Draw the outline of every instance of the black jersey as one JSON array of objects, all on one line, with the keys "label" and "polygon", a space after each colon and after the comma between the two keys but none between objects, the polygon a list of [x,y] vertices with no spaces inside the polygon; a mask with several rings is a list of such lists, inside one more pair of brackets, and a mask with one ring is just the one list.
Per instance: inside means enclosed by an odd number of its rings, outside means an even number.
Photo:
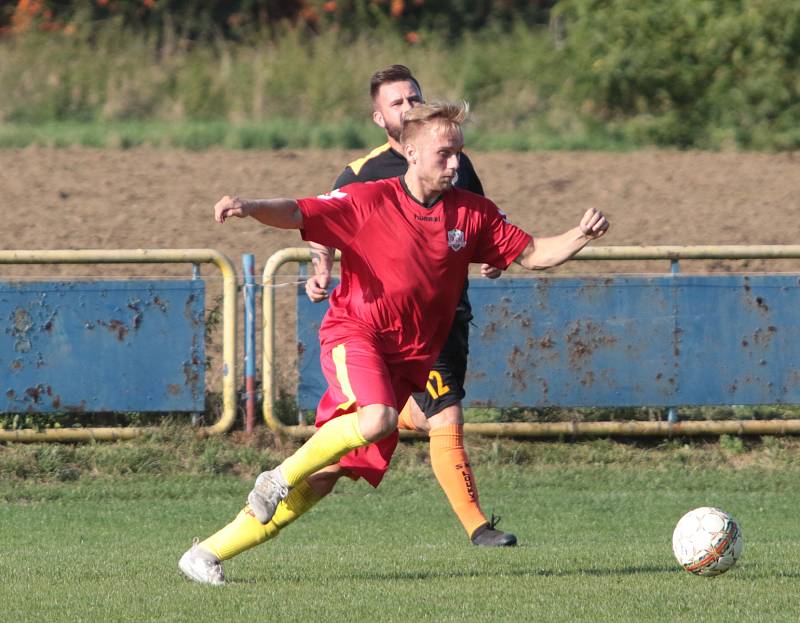
[{"label": "black jersey", "polygon": [[[392,148],[388,142],[363,157],[348,164],[335,183],[334,188],[338,188],[354,182],[362,182],[375,181],[404,175],[407,169],[407,162],[404,156]],[[460,161],[455,186],[483,196],[484,192],[482,185],[468,157],[462,152],[460,156]],[[466,280],[456,311],[456,320],[467,322],[472,319],[471,308],[468,296],[468,280]]]}]

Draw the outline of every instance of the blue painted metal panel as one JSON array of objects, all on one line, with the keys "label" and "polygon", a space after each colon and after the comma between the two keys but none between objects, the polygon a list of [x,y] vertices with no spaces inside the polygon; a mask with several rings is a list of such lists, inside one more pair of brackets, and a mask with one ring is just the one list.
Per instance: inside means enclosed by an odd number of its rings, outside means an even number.
[{"label": "blue painted metal panel", "polygon": [[[298,408],[305,410],[313,410],[327,387],[320,365],[320,349],[318,337],[319,328],[328,306],[327,301],[319,303],[312,303],[308,298],[305,292],[305,287],[301,285],[297,289],[297,313],[296,328],[298,355]],[[331,287],[338,285],[338,280],[334,280]]]},{"label": "blue painted metal panel", "polygon": [[670,278],[615,277],[594,279],[548,278],[473,280],[469,289],[475,318],[470,337],[471,354],[466,385],[467,404],[506,406],[598,406],[603,405],[672,404],[676,372],[673,365],[674,318]]},{"label": "blue painted metal panel", "polygon": [[0,412],[134,411],[200,411],[204,409],[205,360],[204,347],[204,283],[200,280],[186,281],[113,281],[25,283],[0,283]]},{"label": "blue painted metal panel", "polygon": [[678,364],[680,368],[679,393],[690,397],[699,404],[745,404],[800,403],[800,326],[797,315],[800,304],[800,281],[797,275],[725,275],[709,281],[696,276],[682,276],[677,293],[678,323],[680,328]]},{"label": "blue painted metal panel", "polygon": [[[793,356],[800,351],[800,326],[794,316],[800,305],[800,281],[796,275],[673,275],[572,278],[502,278],[495,281],[472,279],[470,293],[475,317],[470,339],[471,349],[467,380],[467,405],[517,406],[641,406],[800,403],[800,367]],[[298,289],[298,337],[301,350],[299,400],[301,408],[313,408],[326,385],[319,371],[316,332],[326,305],[312,305]]]}]

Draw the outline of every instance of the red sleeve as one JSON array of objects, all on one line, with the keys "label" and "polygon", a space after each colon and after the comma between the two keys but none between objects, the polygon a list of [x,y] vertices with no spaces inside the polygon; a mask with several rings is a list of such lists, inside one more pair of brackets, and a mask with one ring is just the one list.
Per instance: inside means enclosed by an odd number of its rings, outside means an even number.
[{"label": "red sleeve", "polygon": [[359,194],[359,188],[363,184],[353,184],[313,198],[299,199],[297,202],[303,217],[303,226],[300,232],[303,240],[315,242],[330,247],[341,249],[348,247],[370,213],[371,202],[362,200]]},{"label": "red sleeve", "polygon": [[518,257],[532,239],[531,235],[509,222],[504,214],[490,201],[486,200],[486,207],[483,224],[479,234],[479,240],[472,261],[476,263],[486,263],[497,268],[504,270]]}]

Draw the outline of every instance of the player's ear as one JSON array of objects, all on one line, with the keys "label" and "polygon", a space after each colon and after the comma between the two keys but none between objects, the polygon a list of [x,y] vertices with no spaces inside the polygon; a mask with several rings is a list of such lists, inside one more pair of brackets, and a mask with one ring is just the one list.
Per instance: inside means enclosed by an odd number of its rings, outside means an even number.
[{"label": "player's ear", "polygon": [[403,145],[404,154],[408,162],[416,163],[416,148],[414,144],[410,143],[407,143]]},{"label": "player's ear", "polygon": [[383,129],[386,129],[385,119],[380,111],[374,110],[372,116],[374,123]]}]

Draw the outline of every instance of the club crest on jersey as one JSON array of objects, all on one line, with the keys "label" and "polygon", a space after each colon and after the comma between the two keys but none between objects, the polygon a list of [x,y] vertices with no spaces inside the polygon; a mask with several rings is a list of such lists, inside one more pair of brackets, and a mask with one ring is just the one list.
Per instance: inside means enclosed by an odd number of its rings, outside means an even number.
[{"label": "club crest on jersey", "polygon": [[447,232],[448,238],[448,244],[451,249],[455,251],[458,251],[466,246],[466,242],[464,232],[458,229],[454,229]]}]

